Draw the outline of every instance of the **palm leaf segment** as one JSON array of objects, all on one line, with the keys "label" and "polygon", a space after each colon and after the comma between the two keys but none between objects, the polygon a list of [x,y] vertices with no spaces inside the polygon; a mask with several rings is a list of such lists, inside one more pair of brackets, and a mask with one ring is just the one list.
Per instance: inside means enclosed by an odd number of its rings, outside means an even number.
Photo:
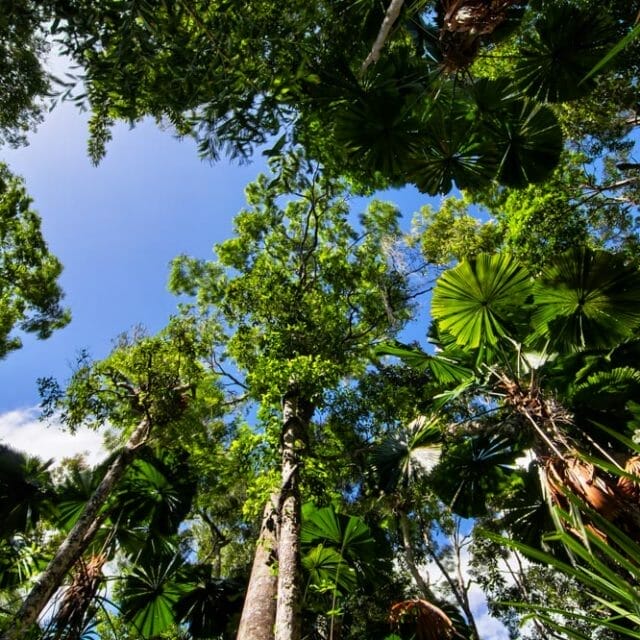
[{"label": "palm leaf segment", "polygon": [[575,99],[587,94],[593,87],[593,81],[583,82],[583,78],[617,41],[618,33],[610,17],[595,4],[585,7],[573,2],[562,1],[549,4],[536,21],[532,29],[525,37],[515,74],[521,87],[530,95],[544,101],[557,102]]},{"label": "palm leaf segment", "polygon": [[473,260],[464,262],[440,276],[434,291],[432,305],[432,315],[438,322],[439,328],[451,334],[460,347],[475,349],[485,346],[496,346],[499,340],[514,335],[514,330],[521,320],[523,308],[531,292],[531,278],[527,270],[512,257],[505,254],[482,254]]},{"label": "palm leaf segment", "polygon": [[442,436],[439,425],[425,416],[419,416],[403,429],[398,430],[375,447],[371,454],[371,462],[377,477],[378,484],[386,493],[393,493],[401,488],[405,488],[412,482],[429,474],[440,461]]},{"label": "palm leaf segment", "polygon": [[153,566],[145,567],[138,567],[127,577],[124,585],[121,609],[125,618],[132,623],[144,637],[153,637],[163,632],[177,622],[174,610],[175,605],[188,590],[189,586],[179,581],[178,574],[182,566],[182,560],[177,556],[171,559],[162,559]]},{"label": "palm leaf segment", "polygon": [[361,518],[337,514],[331,506],[318,509],[313,504],[309,503],[303,506],[303,522],[301,530],[301,542],[306,547],[312,546],[301,561],[309,576],[310,583],[317,586],[330,585],[341,593],[351,592],[356,587],[359,573],[365,573],[376,560],[376,543],[369,528]]},{"label": "palm leaf segment", "polygon": [[532,317],[533,339],[545,337],[551,340],[557,350],[568,351],[589,348],[610,348],[630,337],[634,329],[640,325],[640,275],[636,269],[625,265],[620,257],[603,251],[593,251],[582,248],[562,254],[554,263],[545,269],[537,280],[533,289],[535,311]]}]

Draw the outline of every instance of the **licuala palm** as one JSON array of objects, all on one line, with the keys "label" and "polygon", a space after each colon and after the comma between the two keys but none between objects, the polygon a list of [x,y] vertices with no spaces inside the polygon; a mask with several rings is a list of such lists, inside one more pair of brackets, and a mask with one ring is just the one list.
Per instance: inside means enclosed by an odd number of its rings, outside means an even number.
[{"label": "licuala palm", "polygon": [[[640,275],[615,255],[578,248],[560,256],[539,274],[533,276],[513,258],[505,254],[481,255],[444,273],[434,289],[432,312],[440,332],[448,334],[458,347],[474,355],[476,372],[475,391],[485,397],[485,409],[502,417],[492,426],[504,434],[513,433],[515,419],[519,434],[529,434],[520,447],[513,447],[513,460],[524,445],[532,450],[545,472],[541,475],[546,492],[559,501],[558,492],[566,489],[577,493],[589,501],[592,483],[587,479],[594,469],[580,462],[579,455],[593,445],[593,440],[586,434],[585,425],[577,423],[571,411],[559,401],[560,388],[545,373],[554,366],[556,379],[564,359],[587,350],[604,353],[632,337],[640,322]],[[612,501],[616,498],[606,478],[600,478],[602,484],[590,505],[596,509],[596,500]]]}]

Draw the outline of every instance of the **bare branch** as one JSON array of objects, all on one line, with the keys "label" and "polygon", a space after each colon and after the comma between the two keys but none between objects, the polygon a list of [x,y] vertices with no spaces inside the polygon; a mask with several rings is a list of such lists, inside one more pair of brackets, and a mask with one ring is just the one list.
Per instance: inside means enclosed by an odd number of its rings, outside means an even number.
[{"label": "bare branch", "polygon": [[370,65],[378,61],[389,34],[394,23],[398,17],[402,8],[404,0],[392,0],[387,10],[383,21],[375,41],[370,52],[362,65],[361,72],[364,73]]}]

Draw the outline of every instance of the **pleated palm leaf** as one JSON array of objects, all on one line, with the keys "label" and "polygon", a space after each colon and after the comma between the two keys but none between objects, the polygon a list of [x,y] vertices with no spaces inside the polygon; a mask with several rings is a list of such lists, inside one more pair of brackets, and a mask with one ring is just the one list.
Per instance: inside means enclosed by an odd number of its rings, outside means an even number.
[{"label": "pleated palm leaf", "polygon": [[432,485],[442,500],[448,504],[452,511],[465,518],[479,517],[487,514],[487,505],[494,497],[508,495],[522,484],[522,472],[514,466],[514,461],[521,453],[521,446],[513,440],[496,433],[467,436],[458,440],[444,451],[441,462],[434,471],[432,478]]},{"label": "pleated palm leaf", "polygon": [[399,358],[408,366],[420,372],[429,371],[438,383],[443,385],[462,384],[473,380],[473,371],[468,362],[467,354],[462,350],[451,345],[447,345],[446,349],[441,349],[435,354],[427,354],[418,347],[405,344],[397,341],[382,343],[376,347],[373,353],[374,357],[391,356]]},{"label": "pleated palm leaf", "polygon": [[32,577],[41,569],[46,561],[46,555],[41,547],[36,529],[42,518],[55,519],[57,506],[56,493],[49,470],[52,460],[45,462],[4,445],[0,445],[0,589],[15,589]]},{"label": "pleated palm leaf", "polygon": [[442,443],[442,428],[439,420],[426,416],[419,416],[408,424],[405,428],[399,429],[390,434],[381,442],[373,448],[370,455],[371,467],[376,477],[377,485],[383,491],[390,495],[402,493],[411,484],[420,478],[428,475],[436,466],[440,459]]},{"label": "pleated palm leaf", "polygon": [[35,526],[43,515],[51,514],[54,507],[55,492],[49,470],[52,460],[45,462],[36,457],[30,456],[4,445],[0,445],[0,538],[10,536],[14,533],[24,533]]},{"label": "pleated palm leaf", "polygon": [[[190,507],[194,489],[188,469],[183,463],[170,467],[173,456],[169,452],[155,457],[150,450],[145,450],[128,470],[119,487],[105,507],[105,518],[90,547],[74,567],[70,584],[62,592],[56,612],[48,628],[50,637],[62,640],[76,640],[93,618],[101,598],[100,593],[106,584],[102,568],[106,561],[113,558],[117,552],[133,561],[134,567],[142,564],[150,557],[156,559],[175,555],[175,542],[171,540]],[[103,475],[103,468],[109,464],[109,460],[95,469],[73,470],[59,490],[61,498],[60,508],[61,524],[68,530],[79,516],[86,501],[92,494]]]},{"label": "pleated palm leaf", "polygon": [[497,179],[503,185],[513,187],[523,187],[528,184],[541,182],[549,176],[558,163],[563,147],[562,132],[557,118],[551,109],[532,100],[525,99],[513,102],[496,116],[488,126],[499,156]]},{"label": "pleated palm leaf", "polygon": [[144,638],[153,638],[179,623],[175,610],[176,605],[193,586],[182,579],[181,572],[185,563],[178,554],[171,558],[161,558],[145,566],[136,566],[124,580],[121,596],[120,609],[126,621],[132,624]]},{"label": "pleated palm leaf", "polygon": [[491,79],[479,78],[467,89],[473,101],[474,120],[481,125],[484,137],[491,140],[494,147],[495,161],[495,176],[500,183],[508,186],[519,187],[544,180],[558,163],[563,146],[562,132],[557,118],[551,109],[524,96],[517,84],[506,78]]},{"label": "pleated palm leaf", "polygon": [[487,184],[496,174],[498,158],[494,143],[469,115],[473,107],[468,100],[456,96],[452,94],[451,98],[441,97],[425,117],[419,135],[419,147],[411,154],[408,168],[410,178],[420,190],[432,195],[449,193],[454,185],[461,189],[472,189]]},{"label": "pleated palm leaf", "polygon": [[[310,502],[303,506],[303,521],[301,531],[301,543],[309,550],[303,559],[303,564],[309,572],[310,579],[319,584],[326,582],[334,583],[336,588],[344,594],[356,586],[357,580],[371,571],[370,563],[376,563],[376,542],[369,527],[361,518],[337,513],[331,506],[318,509]],[[324,567],[316,562],[323,559]]]},{"label": "pleated palm leaf", "polygon": [[614,347],[624,340],[631,337],[635,328],[640,325],[640,274],[637,269],[626,265],[621,256],[602,251],[595,251],[585,248],[577,248],[559,256],[544,269],[536,281],[533,293],[535,310],[532,317],[532,341],[541,338],[551,341],[554,349],[563,352],[588,348],[603,349]]},{"label": "pleated palm leaf", "polygon": [[559,102],[576,99],[589,93],[593,87],[593,80],[582,82],[585,76],[617,41],[620,36],[610,16],[595,5],[562,0],[557,2],[549,2],[540,13],[531,30],[525,35],[515,72],[518,82],[527,94],[537,99],[552,102]]},{"label": "pleated palm leaf", "polygon": [[465,262],[441,275],[434,292],[432,312],[440,328],[450,333],[461,347],[479,352],[478,364],[490,370],[494,390],[503,394],[504,404],[521,417],[531,433],[535,453],[545,461],[543,483],[552,493],[559,494],[566,490],[581,496],[594,508],[603,513],[619,508],[609,482],[576,461],[576,446],[571,435],[572,415],[540,387],[535,369],[527,377],[520,377],[517,370],[510,366],[509,353],[519,353],[525,343],[539,346],[544,341],[547,351],[565,353],[590,347],[597,349],[611,347],[630,337],[640,322],[640,275],[611,254],[581,248],[562,254],[533,281],[514,259],[504,255],[479,256],[476,260]]},{"label": "pleated palm leaf", "polygon": [[192,565],[184,567],[184,578],[191,587],[175,604],[174,611],[177,619],[187,626],[191,638],[206,638],[219,637],[225,633],[235,617],[240,614],[242,608],[244,593],[244,587],[240,582],[230,579],[215,578],[211,576],[211,565]]},{"label": "pleated palm leaf", "polygon": [[475,259],[463,262],[442,274],[436,284],[433,294],[431,310],[440,330],[451,335],[459,347],[468,350],[478,350],[481,355],[495,353],[495,349],[510,339],[524,337],[527,319],[526,305],[532,292],[531,277],[527,270],[508,254],[481,254]]}]

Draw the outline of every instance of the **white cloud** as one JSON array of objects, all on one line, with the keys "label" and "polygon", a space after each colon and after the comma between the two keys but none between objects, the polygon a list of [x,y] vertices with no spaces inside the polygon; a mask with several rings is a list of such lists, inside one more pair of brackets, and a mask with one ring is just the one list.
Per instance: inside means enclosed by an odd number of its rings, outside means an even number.
[{"label": "white cloud", "polygon": [[106,452],[102,444],[102,435],[98,432],[86,428],[80,429],[74,434],[62,430],[60,425],[44,423],[38,419],[39,411],[36,407],[15,410],[0,414],[0,442],[20,451],[37,456],[45,460],[53,458],[57,463],[63,458],[68,457],[81,453],[85,454],[89,464],[94,465],[104,459]]}]

